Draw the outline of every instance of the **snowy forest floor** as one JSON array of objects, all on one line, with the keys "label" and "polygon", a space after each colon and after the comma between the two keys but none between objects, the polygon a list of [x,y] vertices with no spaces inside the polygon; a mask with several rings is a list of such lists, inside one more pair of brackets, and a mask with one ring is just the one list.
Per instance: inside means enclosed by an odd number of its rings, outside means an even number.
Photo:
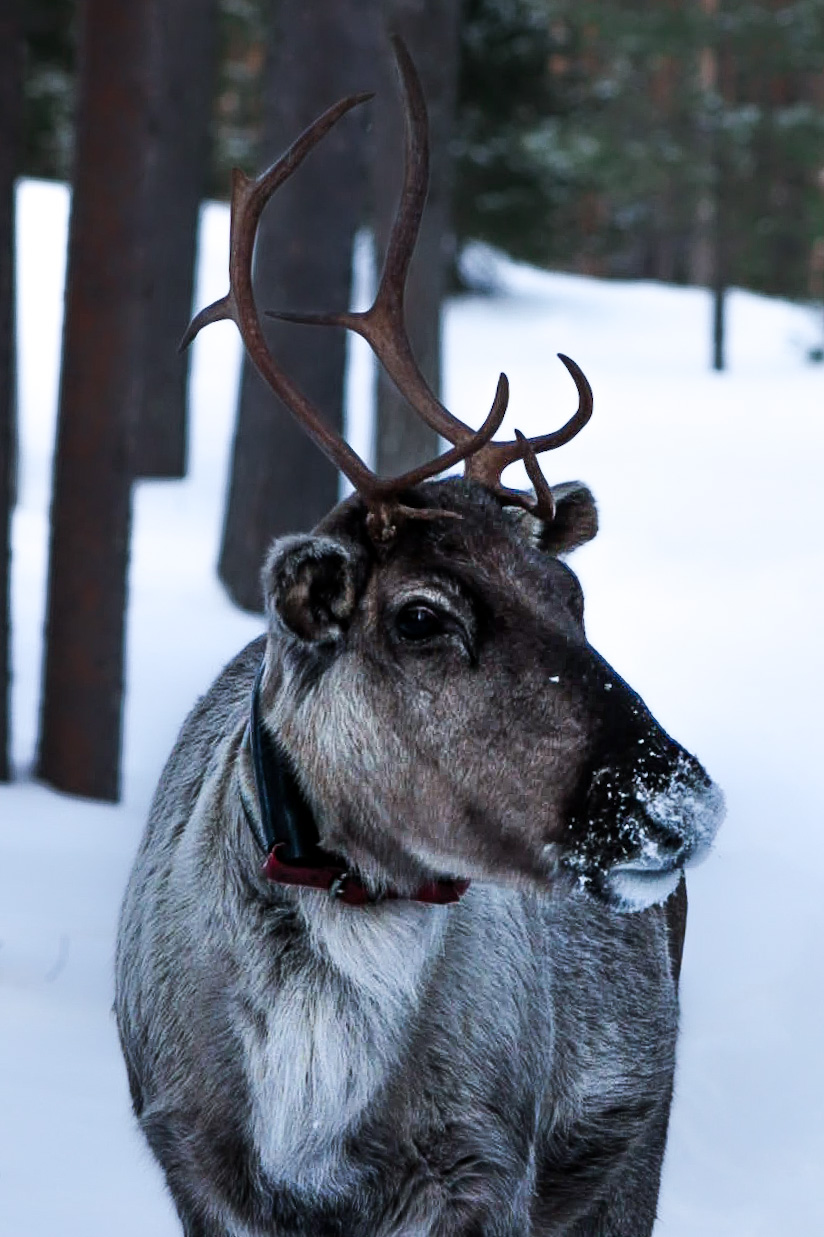
[{"label": "snowy forest floor", "polygon": [[[700,758],[726,792],[729,813],[712,856],[689,877],[690,917],[682,982],[682,1029],[676,1090],[656,1237],[781,1237],[824,1232],[824,1083],[822,967],[824,826],[821,752],[824,675],[821,479],[824,438],[824,369],[805,360],[821,331],[808,309],[738,291],[729,296],[729,371],[708,371],[710,305],[706,292],[648,284],[620,284],[542,273],[481,254],[498,282],[498,295],[457,297],[448,308],[445,340],[446,402],[466,420],[482,421],[501,369],[512,381],[511,425],[533,434],[562,423],[574,408],[575,390],[554,354],[563,350],[581,363],[595,390],[595,416],[585,432],[545,465],[551,481],[579,478],[590,484],[600,504],[602,531],[572,562],[585,587],[590,641],[640,693],[663,725]],[[123,803],[115,808],[59,795],[30,779],[38,707],[51,456],[55,418],[68,197],[61,186],[25,182],[19,187],[20,501],[14,524],[14,751],[19,780],[0,790],[0,1232],[1,1236],[170,1237],[179,1230],[158,1173],[133,1126],[112,1014],[112,952],[118,906],[154,784],[185,713],[225,661],[262,626],[227,602],[214,572],[240,351],[232,326],[214,326],[194,345],[190,473],[184,482],[142,483],[136,488],[130,586]],[[203,216],[198,306],[225,292],[229,217],[223,207],[209,206]],[[353,346],[350,391],[353,438],[365,442],[368,363]]]}]

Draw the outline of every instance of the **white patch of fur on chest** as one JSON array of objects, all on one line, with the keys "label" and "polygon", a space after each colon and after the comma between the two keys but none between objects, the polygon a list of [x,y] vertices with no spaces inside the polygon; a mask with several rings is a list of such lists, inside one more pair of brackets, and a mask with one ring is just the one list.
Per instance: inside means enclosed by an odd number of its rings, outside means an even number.
[{"label": "white patch of fur on chest", "polygon": [[341,1158],[342,1142],[378,1092],[403,1048],[406,1027],[413,1015],[428,962],[437,955],[448,909],[405,903],[358,909],[330,902],[327,895],[306,893],[300,899],[315,954],[314,962],[273,994],[264,1029],[247,1027],[245,1044],[254,1141],[265,1172],[274,1179],[307,1189],[332,1191],[346,1189],[346,1167]]}]

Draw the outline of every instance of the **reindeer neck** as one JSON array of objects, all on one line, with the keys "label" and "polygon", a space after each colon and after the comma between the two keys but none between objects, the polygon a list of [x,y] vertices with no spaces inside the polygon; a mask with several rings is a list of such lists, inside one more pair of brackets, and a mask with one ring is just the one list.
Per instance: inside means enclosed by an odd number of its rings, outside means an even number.
[{"label": "reindeer neck", "polygon": [[403,895],[391,889],[384,891],[377,900],[343,858],[321,848],[318,827],[311,809],[302,793],[288,756],[281,743],[264,727],[261,716],[260,693],[264,664],[262,660],[257,672],[251,697],[248,735],[258,802],[257,820],[244,801],[246,818],[253,835],[265,856],[263,871],[268,880],[281,884],[327,891],[331,897],[349,905],[365,906],[379,900],[395,900],[405,897],[413,901],[441,905],[458,902],[469,886],[469,880],[444,878],[428,881],[411,894]]}]

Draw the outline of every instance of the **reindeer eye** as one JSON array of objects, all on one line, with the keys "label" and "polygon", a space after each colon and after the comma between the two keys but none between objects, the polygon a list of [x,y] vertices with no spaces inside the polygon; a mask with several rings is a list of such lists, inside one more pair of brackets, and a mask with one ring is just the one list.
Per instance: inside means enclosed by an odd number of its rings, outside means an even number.
[{"label": "reindeer eye", "polygon": [[431,607],[418,602],[413,602],[404,606],[398,613],[395,620],[396,630],[402,639],[410,641],[419,641],[428,639],[442,633],[446,628],[441,615]]}]

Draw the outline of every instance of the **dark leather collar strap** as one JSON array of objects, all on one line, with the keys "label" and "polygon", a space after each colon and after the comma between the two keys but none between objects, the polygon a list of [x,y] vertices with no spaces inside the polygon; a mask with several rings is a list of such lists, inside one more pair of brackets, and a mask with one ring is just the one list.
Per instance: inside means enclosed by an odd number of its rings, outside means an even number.
[{"label": "dark leather collar strap", "polygon": [[427,882],[412,894],[402,895],[393,890],[389,890],[376,897],[372,895],[357,876],[340,863],[322,867],[303,867],[283,862],[278,853],[280,847],[276,845],[267,858],[263,870],[268,879],[278,883],[311,888],[327,892],[334,898],[346,904],[361,906],[387,900],[401,899],[443,905],[458,902],[469,886],[469,880],[443,879]]},{"label": "dark leather collar strap", "polygon": [[323,890],[342,903],[361,906],[384,900],[402,899],[442,905],[458,902],[469,886],[470,881],[447,878],[427,882],[411,895],[402,895],[392,889],[374,897],[341,858],[324,851],[320,846],[317,825],[290,767],[288,756],[280,744],[263,726],[261,718],[260,691],[264,667],[262,661],[255,679],[250,705],[249,738],[259,807],[259,825],[251,819],[251,815],[243,804],[252,832],[266,856],[262,871],[271,882]]},{"label": "dark leather collar strap", "polygon": [[264,665],[262,661],[257,673],[251,698],[249,736],[265,851],[269,852],[276,846],[282,847],[281,855],[285,861],[298,863],[315,861],[319,846],[319,836],[315,820],[290,767],[288,757],[279,742],[263,727],[261,717],[260,694]]}]

